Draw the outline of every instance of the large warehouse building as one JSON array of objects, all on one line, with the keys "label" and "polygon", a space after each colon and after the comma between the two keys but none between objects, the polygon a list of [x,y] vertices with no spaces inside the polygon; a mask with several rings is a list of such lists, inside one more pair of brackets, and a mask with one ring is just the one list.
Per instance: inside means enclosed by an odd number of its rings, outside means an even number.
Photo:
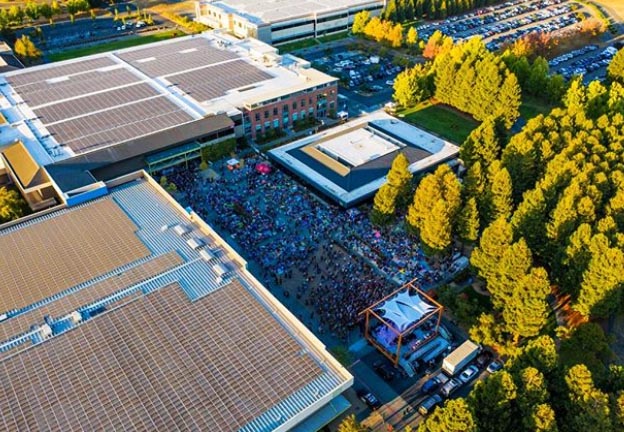
[{"label": "large warehouse building", "polygon": [[245,261],[190,209],[183,209],[143,171],[107,183],[107,195],[82,204],[23,219],[0,228],[0,429],[7,431],[140,430],[167,431],[185,430],[258,432],[279,431],[314,432],[348,408],[349,402],[340,394],[353,383],[353,377],[326,351],[325,346],[247,271]]},{"label": "large warehouse building", "polygon": [[73,205],[105,193],[103,182],[123,174],[145,168],[151,172],[198,157],[202,147],[245,135],[255,137],[276,128],[289,128],[296,120],[308,117],[323,117],[336,108],[337,80],[310,67],[309,62],[289,55],[280,56],[275,48],[254,39],[239,40],[220,31],[201,34],[7,73],[0,76],[0,176],[11,177],[34,211],[62,202]]},{"label": "large warehouse building", "polygon": [[235,35],[242,38],[253,37],[271,44],[280,44],[308,38],[319,37],[349,30],[357,13],[363,10],[369,11],[372,16],[379,16],[387,0],[303,0],[295,2],[289,2],[281,0],[268,0],[264,1],[250,0],[198,0],[196,4],[196,20],[213,28],[226,29]]}]

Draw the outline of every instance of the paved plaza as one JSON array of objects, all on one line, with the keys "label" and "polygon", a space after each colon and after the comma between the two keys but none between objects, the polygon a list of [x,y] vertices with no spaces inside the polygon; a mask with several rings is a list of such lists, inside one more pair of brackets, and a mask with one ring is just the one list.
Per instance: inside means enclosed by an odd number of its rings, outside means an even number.
[{"label": "paved plaza", "polygon": [[448,262],[437,263],[439,270],[433,269],[414,240],[408,237],[401,227],[395,227],[392,231],[382,232],[373,227],[366,213],[357,209],[345,210],[323,201],[283,171],[275,168],[269,175],[256,172],[255,165],[264,160],[256,157],[245,160],[240,169],[230,171],[218,163],[213,167],[219,178],[208,179],[193,170],[178,170],[168,175],[168,179],[176,184],[180,192],[180,200],[210,222],[222,234],[230,238],[262,281],[269,287],[320,337],[327,342],[353,343],[352,337],[358,335],[358,313],[393,290],[404,281],[418,278],[422,287],[428,289],[440,281]]}]

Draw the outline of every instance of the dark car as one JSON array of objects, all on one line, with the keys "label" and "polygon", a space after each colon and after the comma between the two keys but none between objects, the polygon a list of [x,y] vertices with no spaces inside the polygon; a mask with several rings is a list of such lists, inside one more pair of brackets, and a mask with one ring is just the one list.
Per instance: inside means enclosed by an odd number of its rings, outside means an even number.
[{"label": "dark car", "polygon": [[476,364],[480,369],[484,369],[491,362],[493,358],[493,354],[490,352],[486,350],[482,351],[477,357],[475,361]]},{"label": "dark car", "polygon": [[373,364],[373,368],[376,373],[384,380],[388,382],[392,381],[395,377],[395,371],[387,365],[382,362],[383,361],[378,361]]},{"label": "dark car", "polygon": [[424,400],[420,405],[418,409],[419,413],[424,416],[431,412],[432,410],[442,402],[442,396],[436,394]]},{"label": "dark car", "polygon": [[363,390],[357,392],[357,395],[360,400],[373,410],[376,410],[381,407],[381,402],[370,392]]}]

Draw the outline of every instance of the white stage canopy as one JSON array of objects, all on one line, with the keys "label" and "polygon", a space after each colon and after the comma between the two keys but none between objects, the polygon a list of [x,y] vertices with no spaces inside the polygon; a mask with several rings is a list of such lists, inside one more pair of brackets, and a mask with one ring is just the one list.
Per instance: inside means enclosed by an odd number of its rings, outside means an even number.
[{"label": "white stage canopy", "polygon": [[437,308],[427,303],[419,295],[410,295],[406,289],[393,297],[387,300],[375,308],[383,318],[393,323],[399,331],[403,331],[427,314]]}]

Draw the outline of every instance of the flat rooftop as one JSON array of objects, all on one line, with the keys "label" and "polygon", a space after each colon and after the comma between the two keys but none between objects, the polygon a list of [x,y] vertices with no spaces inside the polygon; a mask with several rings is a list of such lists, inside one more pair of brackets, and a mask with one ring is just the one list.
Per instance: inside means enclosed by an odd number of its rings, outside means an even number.
[{"label": "flat rooftop", "polygon": [[41,166],[141,139],[166,131],[192,127],[208,117],[221,113],[231,115],[240,114],[240,107],[306,88],[333,82],[334,78],[309,68],[309,63],[291,56],[282,58],[274,48],[255,40],[239,40],[219,32],[207,32],[202,34],[174,39],[11,72],[0,75],[0,112],[8,121],[2,129],[4,139],[0,140],[0,147],[16,140],[23,142]]},{"label": "flat rooftop", "polygon": [[252,1],[254,0],[222,0],[208,3],[234,14],[235,13],[256,24],[271,23],[309,16],[321,16],[339,10],[383,2],[368,0],[305,0],[294,2],[290,2],[282,0]]},{"label": "flat rooftop", "polygon": [[310,415],[352,384],[352,376],[327,353],[324,346],[247,271],[245,261],[192,211],[182,209],[148,177],[138,177],[110,188],[107,196],[69,209],[59,210],[0,229],[0,341],[0,402],[3,430],[116,430],[120,429],[269,431],[293,428],[297,414]]},{"label": "flat rooftop", "polygon": [[371,114],[351,120],[345,124],[269,151],[270,157],[303,179],[325,195],[344,206],[354,205],[373,195],[386,181],[386,175],[397,154],[402,151],[411,163],[409,168],[412,173],[422,172],[457,156],[459,150],[457,146],[391,116],[381,110]]}]

